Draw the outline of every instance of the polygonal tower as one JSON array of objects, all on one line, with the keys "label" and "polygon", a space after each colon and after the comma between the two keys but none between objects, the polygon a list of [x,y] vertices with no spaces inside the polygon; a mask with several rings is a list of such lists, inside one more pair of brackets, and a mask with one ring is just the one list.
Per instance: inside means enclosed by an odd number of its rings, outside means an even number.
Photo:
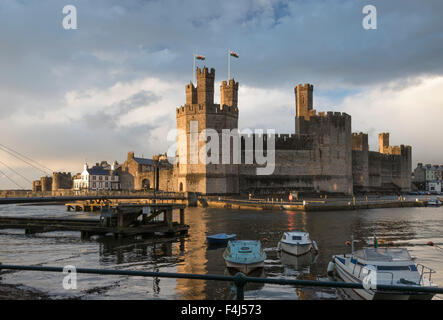
[{"label": "polygonal tower", "polygon": [[[178,134],[177,141],[177,154],[178,162],[175,167],[177,179],[177,191],[199,192],[204,194],[217,193],[238,193],[238,178],[237,167],[222,163],[222,140],[224,128],[230,130],[238,128],[238,84],[232,78],[229,83],[225,81],[220,85],[222,104],[214,104],[214,88],[215,70],[204,67],[203,69],[197,68],[197,88],[191,83],[186,86],[186,104],[177,108],[176,114]],[[204,148],[208,148],[208,142],[214,142],[212,137],[208,132],[216,133],[218,141],[218,156],[210,150],[206,152]]]},{"label": "polygonal tower", "polygon": [[309,84],[301,85],[303,84],[298,84],[294,89],[295,93],[296,113],[296,117],[304,117],[307,121],[309,117],[309,110],[313,110],[313,85]]}]

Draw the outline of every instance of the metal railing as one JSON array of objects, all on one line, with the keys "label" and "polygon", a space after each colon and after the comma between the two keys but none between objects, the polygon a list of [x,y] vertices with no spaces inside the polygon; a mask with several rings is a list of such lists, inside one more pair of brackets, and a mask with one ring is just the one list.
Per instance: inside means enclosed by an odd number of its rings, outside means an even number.
[{"label": "metal railing", "polygon": [[[109,269],[75,268],[77,273],[91,274],[110,275],[137,276],[143,277],[166,278],[185,279],[222,281],[233,282],[236,288],[236,300],[244,300],[244,287],[248,282],[255,283],[285,285],[290,285],[298,287],[314,287],[364,289],[363,285],[358,283],[350,283],[330,281],[308,280],[275,279],[256,277],[249,277],[239,272],[234,276],[203,274],[175,273],[161,272],[139,271]],[[426,293],[443,294],[443,288],[406,285],[377,285],[376,290],[401,292],[410,293]],[[42,271],[43,272],[64,272],[64,267],[42,266],[6,265],[0,264],[0,270]]]}]

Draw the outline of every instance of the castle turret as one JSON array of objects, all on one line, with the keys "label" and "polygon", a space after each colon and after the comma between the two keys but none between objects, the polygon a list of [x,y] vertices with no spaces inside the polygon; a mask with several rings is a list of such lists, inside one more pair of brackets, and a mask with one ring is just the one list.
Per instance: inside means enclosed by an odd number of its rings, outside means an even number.
[{"label": "castle turret", "polygon": [[238,105],[238,83],[234,79],[230,79],[228,85],[227,81],[223,81],[221,87],[220,85],[221,101],[220,105],[223,107],[223,105],[237,107]]},{"label": "castle turret", "polygon": [[386,153],[386,151],[389,147],[389,133],[381,133],[378,135],[379,139],[379,152],[382,153]]},{"label": "castle turret", "polygon": [[294,89],[295,93],[296,113],[296,117],[304,117],[307,121],[309,118],[309,111],[313,109],[313,85],[309,84],[301,85],[303,84],[298,84]]},{"label": "castle turret", "polygon": [[187,85],[186,86],[186,105],[198,104],[197,103],[197,90],[192,82],[191,82]]},{"label": "castle turret", "polygon": [[214,88],[215,70],[213,67],[209,72],[207,67],[202,68],[204,69],[197,68],[197,103],[209,106],[212,106],[214,103]]}]

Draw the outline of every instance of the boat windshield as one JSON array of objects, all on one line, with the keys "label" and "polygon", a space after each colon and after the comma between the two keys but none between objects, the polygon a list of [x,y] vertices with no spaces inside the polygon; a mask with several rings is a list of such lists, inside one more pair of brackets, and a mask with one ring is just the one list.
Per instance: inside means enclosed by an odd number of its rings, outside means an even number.
[{"label": "boat windshield", "polygon": [[401,248],[365,248],[354,252],[354,255],[359,258],[363,259],[367,261],[382,261],[386,262],[401,261],[406,261],[404,260],[410,261],[412,260],[410,255],[407,249]]}]

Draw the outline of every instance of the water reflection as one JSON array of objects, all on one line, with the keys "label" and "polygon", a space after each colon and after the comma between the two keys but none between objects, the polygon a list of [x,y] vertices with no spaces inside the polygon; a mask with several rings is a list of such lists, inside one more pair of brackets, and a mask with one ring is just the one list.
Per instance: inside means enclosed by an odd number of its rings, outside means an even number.
[{"label": "water reflection", "polygon": [[315,263],[317,257],[318,256],[310,252],[306,254],[299,256],[295,256],[287,253],[283,251],[279,252],[279,257],[281,262],[285,267],[285,274],[291,274],[293,270],[298,271],[302,274],[310,274],[311,272],[310,270],[311,264]]},{"label": "water reflection", "polygon": [[[238,240],[260,240],[267,255],[262,275],[269,278],[308,279],[326,279],[326,269],[332,255],[351,251],[344,243],[353,234],[356,241],[356,249],[371,245],[374,232],[381,239],[394,242],[394,246],[406,247],[414,258],[416,263],[422,263],[438,271],[433,277],[436,283],[443,287],[443,251],[425,244],[430,241],[443,247],[443,207],[437,208],[410,208],[325,212],[267,211],[242,211],[201,208],[186,208],[185,213],[186,223],[190,225],[189,237],[163,240],[155,239],[115,239],[111,237],[104,237],[87,241],[81,240],[79,233],[52,233],[28,236],[19,231],[2,230],[0,234],[0,251],[2,262],[10,264],[61,265],[71,264],[81,267],[100,267],[137,270],[151,270],[169,272],[215,274],[226,274],[225,265],[222,255],[224,247],[207,247],[206,235],[219,233],[236,234]],[[75,293],[64,291],[60,284],[60,275],[43,273],[13,272],[2,275],[4,283],[21,283],[49,293],[64,296],[73,294],[90,299],[107,297],[126,299],[162,298],[167,299],[227,299],[236,297],[230,282],[177,279],[144,279],[124,277],[80,276],[82,290]],[[305,288],[301,289],[290,286],[266,285],[253,285],[247,289],[246,298],[277,299],[340,299],[335,289]],[[306,256],[294,257],[277,251],[277,245],[283,233],[290,230],[309,232],[311,238],[317,242],[319,249],[318,255],[310,258]],[[63,206],[16,207],[3,205],[0,209],[0,215],[17,214],[40,216],[67,216]],[[102,291],[93,291],[98,287]]]}]

